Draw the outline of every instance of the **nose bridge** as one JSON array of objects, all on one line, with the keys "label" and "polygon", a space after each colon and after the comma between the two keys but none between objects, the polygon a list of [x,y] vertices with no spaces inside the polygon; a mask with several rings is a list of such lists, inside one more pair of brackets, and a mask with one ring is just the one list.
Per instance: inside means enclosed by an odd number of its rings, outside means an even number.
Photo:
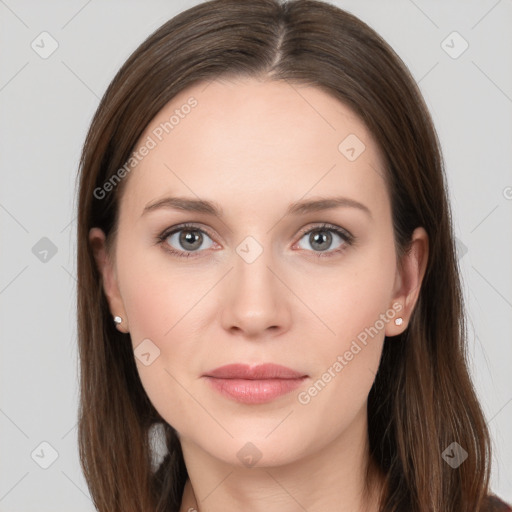
[{"label": "nose bridge", "polygon": [[[270,237],[267,237],[261,242],[251,235],[245,238],[236,248],[235,269],[234,276],[242,287],[248,287],[261,294],[271,292],[269,288],[274,285],[271,272],[268,268],[273,266],[273,252],[270,243]],[[259,236],[260,240],[264,237]]]},{"label": "nose bridge", "polygon": [[249,235],[241,241],[235,249],[233,264],[234,268],[228,281],[222,318],[225,328],[230,329],[237,328],[249,334],[256,334],[270,328],[284,327],[289,317],[287,313],[286,299],[283,293],[283,286],[275,276],[273,251],[270,245],[270,236],[265,237],[261,236],[259,240]]}]

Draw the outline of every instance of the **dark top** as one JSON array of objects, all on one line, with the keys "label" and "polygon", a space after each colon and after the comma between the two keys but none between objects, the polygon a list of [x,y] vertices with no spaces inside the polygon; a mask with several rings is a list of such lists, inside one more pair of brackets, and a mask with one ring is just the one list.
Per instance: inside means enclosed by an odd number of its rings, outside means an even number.
[{"label": "dark top", "polygon": [[489,512],[512,512],[512,507],[497,497],[497,496],[491,495],[487,498],[486,505],[482,511]]}]

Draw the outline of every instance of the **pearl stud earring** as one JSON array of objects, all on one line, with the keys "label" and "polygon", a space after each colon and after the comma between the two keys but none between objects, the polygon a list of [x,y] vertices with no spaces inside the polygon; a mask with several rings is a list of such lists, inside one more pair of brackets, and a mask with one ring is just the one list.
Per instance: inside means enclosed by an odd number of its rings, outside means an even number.
[{"label": "pearl stud earring", "polygon": [[122,318],[119,316],[114,316],[114,322],[118,325],[122,323]]}]

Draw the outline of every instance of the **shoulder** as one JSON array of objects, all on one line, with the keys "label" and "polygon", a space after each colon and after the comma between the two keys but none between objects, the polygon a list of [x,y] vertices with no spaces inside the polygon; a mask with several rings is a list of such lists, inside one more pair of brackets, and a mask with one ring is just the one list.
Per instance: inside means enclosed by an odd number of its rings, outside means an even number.
[{"label": "shoulder", "polygon": [[503,501],[495,495],[489,495],[484,502],[484,506],[482,507],[481,512],[512,512],[512,507]]}]

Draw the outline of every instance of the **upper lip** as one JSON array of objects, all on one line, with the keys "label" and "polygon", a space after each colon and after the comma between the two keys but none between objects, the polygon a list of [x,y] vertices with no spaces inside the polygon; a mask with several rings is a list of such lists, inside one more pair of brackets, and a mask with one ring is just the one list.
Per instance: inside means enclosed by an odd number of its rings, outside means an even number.
[{"label": "upper lip", "polygon": [[203,375],[209,377],[231,379],[246,379],[250,380],[265,379],[294,379],[307,377],[307,375],[284,366],[271,363],[264,364],[253,366],[246,364],[229,364],[209,371]]}]

